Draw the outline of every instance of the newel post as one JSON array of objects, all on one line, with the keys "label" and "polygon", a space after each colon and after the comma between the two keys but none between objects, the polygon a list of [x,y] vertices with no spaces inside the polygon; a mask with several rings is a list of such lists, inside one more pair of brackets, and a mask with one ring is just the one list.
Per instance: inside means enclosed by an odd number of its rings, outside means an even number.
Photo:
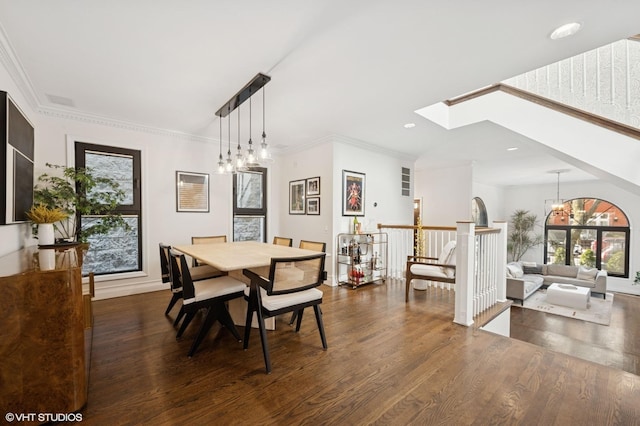
[{"label": "newel post", "polygon": [[506,302],[506,276],[505,269],[507,262],[507,257],[508,229],[507,231],[508,223],[505,221],[493,221],[493,228],[497,228],[501,230],[497,241],[496,254],[496,264],[497,272],[496,270],[497,301],[502,302]]},{"label": "newel post", "polygon": [[461,325],[470,326],[473,322],[473,293],[474,289],[475,231],[475,224],[472,222],[457,222],[456,264],[455,301],[455,309],[454,322]]}]

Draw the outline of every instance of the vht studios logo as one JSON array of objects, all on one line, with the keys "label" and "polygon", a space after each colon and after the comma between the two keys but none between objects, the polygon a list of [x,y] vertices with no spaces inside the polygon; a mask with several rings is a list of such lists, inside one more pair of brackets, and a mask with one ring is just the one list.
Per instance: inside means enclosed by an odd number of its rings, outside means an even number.
[{"label": "vht studios logo", "polygon": [[82,413],[5,413],[5,420],[10,423],[15,422],[32,422],[36,421],[45,423],[48,422],[61,422],[65,421],[70,422],[82,422]]}]

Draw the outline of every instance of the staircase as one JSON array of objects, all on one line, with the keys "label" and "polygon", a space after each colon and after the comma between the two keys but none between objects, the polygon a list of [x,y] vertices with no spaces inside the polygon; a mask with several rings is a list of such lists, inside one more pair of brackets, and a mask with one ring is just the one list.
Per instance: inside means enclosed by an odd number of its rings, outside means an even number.
[{"label": "staircase", "polygon": [[521,134],[552,149],[555,155],[603,180],[608,181],[630,192],[640,195],[640,168],[636,167],[640,154],[640,43],[634,39],[621,41],[530,72],[458,98],[426,107],[416,112],[448,130],[487,120]]}]

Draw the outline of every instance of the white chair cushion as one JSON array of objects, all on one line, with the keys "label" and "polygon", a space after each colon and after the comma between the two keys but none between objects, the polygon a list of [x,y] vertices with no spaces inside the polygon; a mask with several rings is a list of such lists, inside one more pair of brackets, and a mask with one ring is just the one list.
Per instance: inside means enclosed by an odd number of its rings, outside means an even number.
[{"label": "white chair cushion", "polygon": [[247,288],[246,284],[234,278],[227,276],[222,276],[220,277],[194,282],[195,298],[183,300],[185,304],[207,300],[212,298],[226,295],[237,292],[242,292]]},{"label": "white chair cushion", "polygon": [[449,260],[452,254],[455,250],[456,245],[456,241],[454,239],[453,241],[449,241],[443,248],[442,252],[441,252],[439,257],[437,263],[444,264],[451,264]]},{"label": "white chair cushion", "polygon": [[[306,290],[288,294],[276,295],[268,296],[264,288],[260,287],[262,304],[265,309],[269,311],[275,311],[283,308],[300,304],[316,300],[322,299],[323,295],[322,291],[316,288],[313,288]],[[247,286],[244,291],[245,296],[249,297],[250,290]]]},{"label": "white chair cushion", "polygon": [[442,269],[450,269],[448,268],[443,268],[438,266],[422,264],[412,264],[410,268],[411,273],[415,275],[419,275],[429,277],[450,278]]}]

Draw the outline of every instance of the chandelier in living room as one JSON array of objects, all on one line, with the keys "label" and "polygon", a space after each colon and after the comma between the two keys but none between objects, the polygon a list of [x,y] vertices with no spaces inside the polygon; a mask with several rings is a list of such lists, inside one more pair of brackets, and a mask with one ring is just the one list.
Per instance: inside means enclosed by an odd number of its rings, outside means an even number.
[{"label": "chandelier in living room", "polygon": [[560,190],[560,174],[565,173],[569,171],[568,169],[558,170],[550,171],[549,173],[557,173],[557,186],[556,197],[553,201],[551,207],[551,213],[555,216],[563,216],[567,214],[565,210],[564,200],[561,199],[559,194]]}]

